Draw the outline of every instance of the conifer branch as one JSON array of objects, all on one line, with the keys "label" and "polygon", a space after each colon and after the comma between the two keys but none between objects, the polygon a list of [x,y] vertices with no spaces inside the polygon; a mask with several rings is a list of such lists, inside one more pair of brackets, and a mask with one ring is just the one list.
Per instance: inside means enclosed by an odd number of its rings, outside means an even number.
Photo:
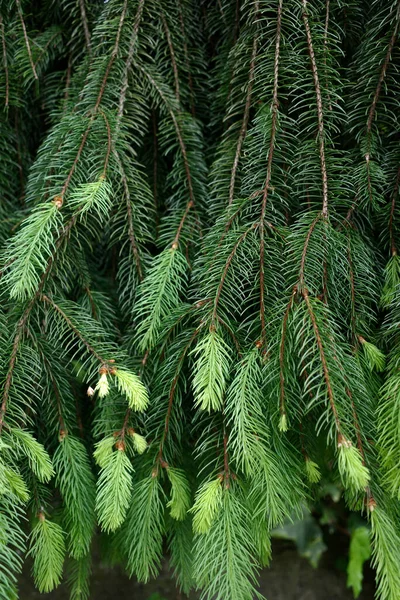
[{"label": "conifer branch", "polygon": [[[391,37],[388,46],[387,52],[383,63],[381,68],[377,86],[375,92],[369,111],[368,115],[367,124],[367,133],[370,134],[371,132],[373,121],[375,116],[376,110],[380,95],[382,86],[385,78],[390,61],[392,52],[397,38],[398,31],[400,23],[400,2],[397,3],[396,11],[397,13],[395,26]],[[366,159],[368,161],[367,156]]]},{"label": "conifer branch", "polygon": [[338,412],[336,406],[327,363],[323,346],[321,337],[314,313],[306,286],[302,290],[302,294],[306,303],[314,331],[317,344],[321,360],[322,367],[327,390],[328,397],[330,405],[334,417],[336,428],[339,435],[341,431],[341,426]]},{"label": "conifer branch", "polygon": [[130,244],[134,258],[139,280],[139,281],[143,281],[143,273],[139,250],[134,230],[132,209],[131,202],[131,197],[125,170],[118,153],[114,147],[114,154],[119,168],[121,179],[123,185],[126,203],[128,223],[128,235]]},{"label": "conifer branch", "polygon": [[186,345],[179,359],[171,385],[169,390],[167,411],[166,412],[164,428],[160,443],[156,461],[157,461],[157,470],[159,465],[161,465],[163,458],[163,450],[168,435],[170,420],[172,412],[175,393],[178,384],[180,372],[182,367],[183,362],[193,342],[197,336],[200,330],[196,328],[189,341]]},{"label": "conifer branch", "polygon": [[233,247],[231,252],[225,262],[224,268],[221,277],[216,293],[212,315],[212,322],[215,328],[215,323],[217,320],[217,316],[218,306],[221,295],[224,285],[227,274],[238,249],[240,245],[245,239],[249,233],[255,229],[259,224],[254,222],[249,228],[245,230],[241,236],[238,239]]},{"label": "conifer branch", "polygon": [[277,20],[275,50],[273,94],[271,110],[272,114],[271,133],[267,166],[267,174],[264,186],[259,230],[260,232],[260,305],[261,337],[264,348],[266,343],[265,303],[265,283],[264,279],[265,259],[265,216],[269,189],[270,189],[272,170],[273,157],[275,146],[278,112],[279,103],[278,98],[279,68],[280,43],[281,33],[281,24],[283,0],[279,0],[277,12]]},{"label": "conifer branch", "polygon": [[[245,105],[243,117],[236,148],[234,160],[232,168],[229,189],[229,197],[228,204],[231,205],[234,198],[236,178],[241,153],[243,144],[247,131],[251,105],[254,80],[254,74],[256,65],[256,61],[258,41],[257,35],[254,36],[250,62],[249,75]],[[257,0],[255,4],[255,20],[257,18],[259,7],[259,1]]]},{"label": "conifer branch", "polygon": [[183,13],[182,0],[178,0],[178,5],[180,25],[182,35],[183,39],[183,44],[185,61],[188,74],[188,80],[190,92],[191,100],[191,112],[194,118],[196,115],[195,102],[195,98],[193,82],[192,74],[191,72],[189,54],[187,40],[185,24]]},{"label": "conifer branch", "polygon": [[8,71],[7,52],[5,36],[4,24],[2,15],[0,15],[0,26],[2,43],[3,57],[3,62],[5,73],[5,107],[7,108],[9,104],[9,75]]},{"label": "conifer branch", "polygon": [[397,174],[395,185],[392,193],[390,214],[389,221],[389,233],[390,249],[392,256],[397,255],[397,250],[395,242],[394,233],[394,219],[396,207],[396,203],[399,190],[400,182],[400,166],[397,172]]},{"label": "conifer branch", "polygon": [[280,395],[279,406],[280,414],[282,419],[286,419],[285,396],[285,345],[287,332],[287,328],[289,316],[292,309],[293,303],[296,297],[298,291],[296,285],[293,289],[290,299],[285,311],[282,324],[282,331],[279,352],[280,374]]},{"label": "conifer branch", "polygon": [[91,42],[89,29],[85,5],[85,0],[79,0],[80,11],[81,13],[81,18],[84,31],[85,41],[86,46],[89,56],[91,53]]},{"label": "conifer branch", "polygon": [[315,228],[321,217],[321,214],[318,214],[309,227],[308,231],[303,248],[299,272],[299,286],[301,290],[305,287],[305,264],[310,241],[312,235]]},{"label": "conifer branch", "polygon": [[38,76],[36,71],[34,62],[33,61],[31,49],[29,41],[23,16],[20,0],[15,0],[17,7],[20,20],[23,32],[26,48],[28,53],[29,59],[33,74],[35,80],[38,80]]},{"label": "conifer branch", "polygon": [[163,91],[151,74],[140,65],[140,63],[134,63],[137,67],[148,79],[166,106],[174,126],[184,162],[184,166],[186,174],[190,201],[193,208],[195,205],[195,200],[192,179],[185,142],[184,141],[179,123],[176,116],[169,103]]},{"label": "conifer branch", "polygon": [[81,341],[90,353],[98,360],[101,365],[109,365],[113,363],[113,359],[105,359],[99,355],[93,347],[84,337],[81,333],[75,326],[71,320],[61,308],[50,298],[47,295],[41,294],[40,299],[44,302],[48,304],[61,316],[68,326]]},{"label": "conifer branch", "polygon": [[124,0],[117,31],[115,42],[111,55],[110,59],[107,65],[105,73],[103,78],[98,96],[93,110],[94,114],[96,113],[101,103],[104,93],[110,72],[113,65],[118,54],[121,34],[128,6],[128,0]]},{"label": "conifer branch", "polygon": [[118,113],[117,113],[119,121],[122,118],[126,99],[126,95],[128,87],[129,73],[133,60],[135,47],[137,42],[138,32],[142,16],[145,0],[139,0],[138,7],[136,14],[131,37],[127,59],[125,65],[125,69],[122,87],[119,100]]},{"label": "conifer branch", "polygon": [[178,68],[175,56],[174,48],[172,42],[170,31],[164,13],[161,16],[165,33],[170,54],[171,58],[171,61],[173,69],[175,86],[175,94],[177,102],[180,103],[180,89]]},{"label": "conifer branch", "polygon": [[328,216],[328,180],[325,153],[325,141],[323,105],[316,59],[308,16],[307,0],[302,0],[303,11],[302,15],[307,37],[307,42],[314,83],[317,107],[318,125],[318,136],[320,157],[322,180],[322,188],[323,198],[322,213],[325,218]]},{"label": "conifer branch", "polygon": [[179,239],[185,222],[189,213],[190,209],[194,206],[192,201],[193,200],[189,201],[187,205],[184,213],[179,224],[174,240],[171,247],[174,248],[178,248],[179,243]]}]

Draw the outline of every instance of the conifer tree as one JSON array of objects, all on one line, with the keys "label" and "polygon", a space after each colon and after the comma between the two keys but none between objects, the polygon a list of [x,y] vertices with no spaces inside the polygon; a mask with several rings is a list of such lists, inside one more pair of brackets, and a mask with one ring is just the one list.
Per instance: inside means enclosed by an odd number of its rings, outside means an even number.
[{"label": "conifer tree", "polygon": [[93,538],[101,536],[105,555],[143,582],[157,575],[166,546],[178,585],[184,593],[196,587],[204,600],[249,600],[257,597],[257,572],[270,561],[270,530],[299,514],[318,495],[321,479],[338,482],[349,510],[360,512],[369,523],[378,599],[400,599],[400,337],[399,186],[400,2],[396,0],[82,0],[2,0],[0,20],[0,255],[0,599],[18,600],[17,582],[25,556],[31,557],[35,586],[45,593],[67,580],[72,600],[89,599]]}]

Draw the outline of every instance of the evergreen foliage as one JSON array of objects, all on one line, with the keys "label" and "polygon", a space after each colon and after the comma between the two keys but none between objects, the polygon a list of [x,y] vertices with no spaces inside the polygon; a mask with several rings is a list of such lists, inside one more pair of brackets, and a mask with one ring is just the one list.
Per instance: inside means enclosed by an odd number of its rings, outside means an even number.
[{"label": "evergreen foliage", "polygon": [[329,479],[340,485],[349,510],[359,511],[366,521],[380,600],[400,599],[400,260],[399,196],[400,180],[400,0],[73,0],[3,0],[0,15],[0,599],[18,600],[17,582],[25,555],[32,557],[34,581],[41,592],[49,592],[66,579],[72,600],[89,599],[92,540],[99,535],[109,556],[142,582],[157,575],[166,541],[178,586],[186,593],[198,587],[204,600],[248,600],[257,597],[257,571],[270,560],[270,529],[298,516]]}]

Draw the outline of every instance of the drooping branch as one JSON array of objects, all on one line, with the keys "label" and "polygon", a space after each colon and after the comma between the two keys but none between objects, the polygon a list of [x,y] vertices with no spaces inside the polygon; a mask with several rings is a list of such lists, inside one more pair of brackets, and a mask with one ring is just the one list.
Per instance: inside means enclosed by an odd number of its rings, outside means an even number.
[{"label": "drooping branch", "polygon": [[193,81],[190,65],[190,61],[187,40],[186,31],[181,0],[178,0],[179,15],[181,32],[182,33],[184,53],[185,61],[188,74],[188,80],[190,92],[191,100],[191,112],[194,117],[196,116],[195,105],[195,99]]},{"label": "drooping branch", "polygon": [[141,21],[144,5],[145,0],[140,0],[138,6],[135,19],[129,46],[129,49],[127,59],[125,63],[123,82],[122,86],[119,100],[118,113],[117,112],[119,122],[123,114],[126,98],[127,88],[128,90],[129,73],[131,68],[135,50],[138,34],[139,26]]},{"label": "drooping branch", "polygon": [[8,71],[7,52],[4,25],[2,15],[0,15],[0,29],[2,42],[3,58],[3,62],[5,74],[5,107],[8,107],[9,103],[9,75]]},{"label": "drooping branch", "polygon": [[327,389],[327,392],[330,405],[334,418],[337,431],[339,435],[341,431],[341,426],[338,412],[335,403],[329,370],[321,337],[317,322],[315,316],[308,293],[306,286],[302,290],[302,294],[305,301],[312,324],[320,356],[324,377]]},{"label": "drooping branch", "polygon": [[260,230],[260,310],[261,332],[261,338],[264,348],[266,343],[265,303],[265,276],[264,272],[265,252],[265,218],[268,195],[271,182],[273,158],[275,148],[277,125],[279,101],[278,100],[279,68],[282,10],[283,0],[279,0],[277,15],[277,21],[274,64],[274,72],[273,95],[271,109],[272,114],[271,131],[269,150],[267,164],[267,172],[263,192],[259,232]]},{"label": "drooping branch", "polygon": [[181,369],[184,360],[190,347],[201,329],[197,328],[192,335],[185,347],[179,359],[177,367],[169,390],[168,403],[164,424],[163,434],[160,442],[159,449],[156,460],[156,467],[158,470],[158,465],[162,463],[164,446],[168,435],[171,415],[173,407],[173,403]]},{"label": "drooping branch", "polygon": [[229,255],[226,261],[217,290],[214,302],[214,306],[212,316],[212,321],[214,325],[217,317],[218,306],[221,294],[224,286],[225,280],[234,257],[240,244],[244,241],[248,234],[255,229],[258,225],[258,223],[254,223],[254,224],[244,231],[242,235],[238,239],[234,245],[232,250]]},{"label": "drooping branch", "polygon": [[86,47],[89,55],[91,54],[91,42],[90,35],[87,18],[85,4],[85,0],[79,0],[79,4],[80,8],[82,23],[84,31]]},{"label": "drooping branch", "polygon": [[397,12],[395,26],[391,37],[388,46],[387,52],[383,63],[381,68],[377,86],[370,108],[368,115],[367,124],[367,129],[368,135],[371,131],[373,122],[375,115],[377,106],[381,92],[382,87],[387,71],[390,61],[392,52],[395,45],[398,33],[400,22],[400,1],[398,1],[396,10]]},{"label": "drooping branch", "polygon": [[328,181],[325,152],[325,141],[324,122],[322,96],[316,60],[307,9],[308,0],[302,0],[303,11],[302,15],[307,37],[307,43],[313,77],[316,96],[318,124],[318,135],[320,159],[322,179],[322,189],[323,199],[322,212],[325,218],[328,216]]},{"label": "drooping branch", "polygon": [[38,80],[38,77],[33,60],[32,55],[30,44],[26,28],[23,16],[20,0],[16,0],[17,7],[20,20],[23,31],[24,38],[27,51],[31,67],[35,80]]},{"label": "drooping branch", "polygon": [[169,50],[173,69],[174,76],[175,90],[175,94],[177,102],[180,103],[180,92],[179,75],[178,68],[173,45],[169,28],[164,13],[161,16]]},{"label": "drooping branch", "polygon": [[[228,204],[231,205],[233,201],[235,189],[236,176],[242,149],[243,143],[245,139],[247,132],[254,82],[254,75],[255,71],[258,42],[257,33],[253,39],[253,43],[250,64],[246,98],[244,112],[242,122],[236,147],[235,155],[231,173],[229,189],[229,197]],[[255,4],[255,9],[256,13],[255,18],[256,19],[259,8],[259,4],[258,0]]]},{"label": "drooping branch", "polygon": [[124,22],[126,15],[128,3],[128,0],[124,0],[124,4],[121,12],[115,43],[111,55],[110,59],[107,65],[100,89],[94,108],[94,113],[96,113],[99,107],[102,100],[110,72],[113,65],[118,54],[120,39]]},{"label": "drooping branch", "polygon": [[128,235],[130,244],[134,258],[138,275],[140,282],[143,278],[143,273],[139,250],[134,230],[132,209],[130,191],[124,167],[116,150],[114,148],[114,154],[118,164],[122,183],[123,185],[127,209],[128,227]]},{"label": "drooping branch", "polygon": [[44,294],[41,294],[40,299],[44,302],[48,304],[61,316],[68,326],[73,332],[81,341],[87,349],[102,365],[107,365],[113,361],[110,359],[105,359],[97,353],[97,352],[76,327],[68,316],[61,308],[58,304],[57,304],[50,298]]},{"label": "drooping branch", "polygon": [[395,185],[392,193],[391,202],[391,207],[389,221],[389,231],[390,245],[390,249],[392,256],[397,255],[397,250],[395,242],[394,231],[394,219],[396,207],[396,203],[399,191],[400,183],[400,166],[397,173]]},{"label": "drooping branch", "polygon": [[285,373],[284,365],[285,357],[285,347],[287,331],[287,326],[289,317],[293,304],[295,298],[297,294],[297,284],[293,289],[290,299],[285,312],[282,324],[282,332],[280,345],[279,350],[280,378],[280,397],[279,404],[280,414],[283,419],[286,415],[285,400]]}]

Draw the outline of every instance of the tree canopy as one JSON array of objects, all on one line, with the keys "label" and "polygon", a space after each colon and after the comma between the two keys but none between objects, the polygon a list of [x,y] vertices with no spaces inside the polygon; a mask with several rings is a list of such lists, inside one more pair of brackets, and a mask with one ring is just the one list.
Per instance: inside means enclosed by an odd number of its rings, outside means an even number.
[{"label": "tree canopy", "polygon": [[0,599],[18,599],[17,581],[25,555],[32,557],[34,582],[41,592],[52,591],[65,577],[73,600],[89,599],[92,539],[100,535],[104,555],[143,582],[156,575],[166,548],[180,589],[199,588],[203,600],[250,600],[257,597],[257,571],[270,560],[270,531],[301,514],[327,480],[337,482],[350,510],[360,512],[368,523],[379,599],[400,599],[400,263],[399,196],[400,0],[323,0],[2,0],[0,20],[0,372]]}]

